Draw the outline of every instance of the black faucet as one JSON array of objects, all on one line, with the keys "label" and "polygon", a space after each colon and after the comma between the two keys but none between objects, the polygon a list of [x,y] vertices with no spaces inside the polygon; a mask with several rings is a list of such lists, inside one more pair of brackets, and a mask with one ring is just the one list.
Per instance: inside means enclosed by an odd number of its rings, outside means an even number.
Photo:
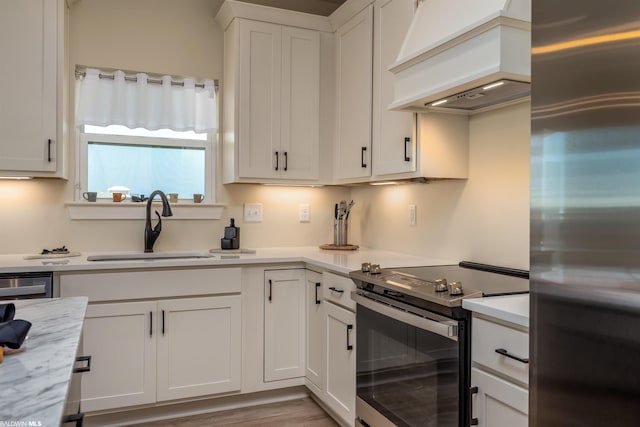
[{"label": "black faucet", "polygon": [[152,229],[151,222],[151,204],[156,195],[160,195],[163,205],[162,216],[167,217],[172,216],[172,213],[169,202],[165,194],[161,190],[157,190],[151,193],[147,201],[146,210],[146,219],[144,237],[145,253],[149,253],[153,252],[153,246],[161,231],[161,215],[156,210],[155,212],[158,218],[158,222]]}]

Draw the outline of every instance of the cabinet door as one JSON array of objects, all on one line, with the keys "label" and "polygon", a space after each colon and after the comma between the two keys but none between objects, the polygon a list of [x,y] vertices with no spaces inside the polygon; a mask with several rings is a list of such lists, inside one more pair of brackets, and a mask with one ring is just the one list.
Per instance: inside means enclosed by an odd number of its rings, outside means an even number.
[{"label": "cabinet door", "polygon": [[355,394],[356,390],[355,375],[355,345],[356,341],[355,314],[328,302],[325,307],[326,313],[325,321],[326,333],[327,357],[326,372],[327,370],[326,385],[327,400],[326,404],[350,425],[353,425],[355,418]]},{"label": "cabinet door", "polygon": [[386,108],[393,100],[394,92],[393,88],[394,76],[387,68],[395,62],[414,13],[415,0],[377,0],[374,5],[373,96],[374,119],[373,124],[373,147],[372,152],[373,176],[412,172],[416,170],[416,150],[414,113],[402,111],[390,111]]},{"label": "cabinet door", "polygon": [[133,302],[93,305],[89,305],[86,312],[83,331],[83,353],[92,356],[91,371],[82,374],[81,392],[82,396],[81,407],[83,412],[94,411],[156,402],[156,338],[157,334],[156,321],[156,302]]},{"label": "cabinet door", "polygon": [[281,89],[282,33],[281,26],[267,23],[242,19],[240,23],[239,36],[239,82],[237,86],[239,107],[239,125],[238,148],[239,176],[245,178],[277,178],[283,165],[280,159],[281,121]]},{"label": "cabinet door", "polygon": [[158,377],[157,392],[159,401],[207,395],[225,392],[240,390],[241,370],[241,297],[237,295],[201,298],[165,300],[158,302]]},{"label": "cabinet door", "polygon": [[305,269],[297,270],[279,270],[265,271],[264,304],[264,382],[300,377],[304,377],[305,371]]},{"label": "cabinet door", "polygon": [[370,5],[349,21],[338,29],[336,33],[337,65],[337,133],[334,162],[336,179],[341,179],[345,180],[370,177],[371,171],[371,122],[372,100],[372,28],[373,6]]},{"label": "cabinet door", "polygon": [[282,27],[282,98],[281,155],[280,162],[282,178],[291,179],[319,179],[319,165],[320,75],[320,35],[318,31],[287,27]]},{"label": "cabinet door", "polygon": [[476,368],[472,368],[471,381],[472,387],[477,387],[478,391],[474,398],[473,405],[472,417],[477,419],[479,427],[528,427],[528,391],[524,388]]},{"label": "cabinet door", "polygon": [[0,68],[0,130],[0,171],[56,172],[57,116],[57,92],[58,76],[57,53],[59,19],[62,12],[61,1],[43,0],[7,0],[0,4],[0,49],[4,66]]},{"label": "cabinet door", "polygon": [[324,307],[326,304],[323,300],[322,279],[322,275],[311,271],[307,271],[306,276],[306,308],[307,312],[306,335],[306,368],[305,375],[308,381],[316,387],[318,391],[323,389],[324,385],[324,368],[326,356],[324,325]]}]

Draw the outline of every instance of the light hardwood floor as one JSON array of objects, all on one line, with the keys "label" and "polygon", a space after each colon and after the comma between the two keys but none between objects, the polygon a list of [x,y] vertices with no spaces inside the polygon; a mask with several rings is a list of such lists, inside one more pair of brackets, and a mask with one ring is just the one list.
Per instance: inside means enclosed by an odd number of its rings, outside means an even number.
[{"label": "light hardwood floor", "polygon": [[298,426],[311,427],[338,427],[337,423],[328,415],[310,398],[304,398],[288,401],[218,412],[182,418],[134,425],[138,427],[207,427],[222,426],[245,427],[263,427],[267,426],[290,427]]}]

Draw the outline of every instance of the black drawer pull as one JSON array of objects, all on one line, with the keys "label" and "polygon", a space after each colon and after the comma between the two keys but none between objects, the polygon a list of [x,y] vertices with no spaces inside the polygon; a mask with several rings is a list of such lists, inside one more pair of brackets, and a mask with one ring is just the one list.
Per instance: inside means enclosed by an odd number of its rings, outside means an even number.
[{"label": "black drawer pull", "polygon": [[150,311],[150,316],[149,333],[149,337],[152,337],[153,329],[153,313],[154,312]]},{"label": "black drawer pull", "polygon": [[285,164],[284,167],[284,171],[287,171],[288,169],[288,154],[285,150],[284,155]]},{"label": "black drawer pull", "polygon": [[530,363],[528,358],[522,358],[509,353],[506,349],[505,349],[500,348],[495,350],[495,352],[504,356],[518,361],[522,363],[526,364]]},{"label": "black drawer pull", "polygon": [[272,301],[272,281],[273,280],[269,279],[269,293],[268,300],[271,301]]},{"label": "black drawer pull", "polygon": [[73,369],[73,373],[77,373],[88,372],[91,370],[91,356],[89,355],[87,356],[80,356],[75,358],[76,362],[86,362],[88,363],[84,366],[76,368]]},{"label": "black drawer pull", "polygon": [[318,297],[318,289],[320,288],[321,284],[320,282],[316,282],[315,285],[315,304],[317,305],[321,303],[320,299]]},{"label": "black drawer pull", "polygon": [[353,328],[353,325],[347,325],[347,345],[346,349],[348,350],[352,350],[353,349],[353,345],[350,344],[350,332]]},{"label": "black drawer pull", "polygon": [[52,140],[50,139],[48,139],[48,145],[47,149],[48,153],[47,156],[49,164],[52,160],[51,154],[51,150]]},{"label": "black drawer pull", "polygon": [[165,310],[162,310],[162,334],[164,337],[165,333]]},{"label": "black drawer pull", "polygon": [[366,156],[367,147],[362,147],[361,150],[361,166],[362,168],[366,168],[367,167],[366,160],[365,156]]},{"label": "black drawer pull", "polygon": [[344,290],[335,288],[336,287],[329,287],[329,291],[330,290],[334,292],[340,293],[344,293]]},{"label": "black drawer pull", "polygon": [[470,421],[470,425],[473,426],[478,425],[478,418],[473,417],[473,395],[478,393],[478,388],[477,386],[475,387],[471,387],[469,390],[469,413],[471,418]]},{"label": "black drawer pull", "polygon": [[407,137],[405,137],[404,140],[404,161],[406,162],[410,162],[411,160],[410,155],[409,157],[409,152],[407,148],[408,144],[410,147],[411,138]]},{"label": "black drawer pull", "polygon": [[279,169],[279,152],[277,151],[275,151],[275,157],[276,161],[275,170],[278,171]]}]

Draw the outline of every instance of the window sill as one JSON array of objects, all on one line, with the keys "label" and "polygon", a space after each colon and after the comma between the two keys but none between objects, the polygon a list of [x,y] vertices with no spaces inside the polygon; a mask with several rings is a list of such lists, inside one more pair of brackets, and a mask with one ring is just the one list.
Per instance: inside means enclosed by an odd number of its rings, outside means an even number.
[{"label": "window sill", "polygon": [[[69,211],[71,220],[122,220],[139,219],[144,220],[146,216],[146,203],[123,202],[119,203],[109,202],[66,202],[65,205]],[[174,216],[165,218],[168,220],[216,220],[221,218],[224,206],[219,204],[195,203],[184,201],[185,202],[170,205]],[[155,210],[161,211],[161,203],[153,201],[152,212]]]}]

